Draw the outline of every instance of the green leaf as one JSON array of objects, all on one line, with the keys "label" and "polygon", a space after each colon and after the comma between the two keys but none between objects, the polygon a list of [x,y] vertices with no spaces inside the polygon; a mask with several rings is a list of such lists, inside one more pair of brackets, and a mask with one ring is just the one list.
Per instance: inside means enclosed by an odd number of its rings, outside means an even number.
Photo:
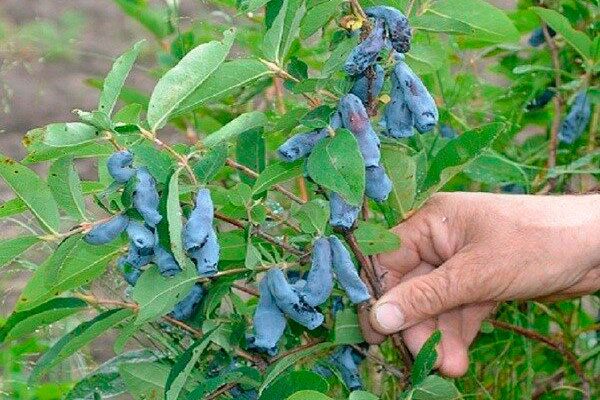
[{"label": "green leaf", "polygon": [[179,63],[165,74],[158,82],[151,96],[148,111],[147,119],[152,131],[162,128],[167,122],[169,117],[182,103],[188,97],[219,67],[229,52],[235,38],[235,30],[231,29],[224,32],[223,42],[213,41],[199,45],[188,53]]},{"label": "green leaf", "polygon": [[266,5],[270,0],[242,0],[240,3],[239,8],[241,11],[248,12],[252,12]]},{"label": "green leaf", "polygon": [[28,168],[7,157],[0,154],[0,175],[17,196],[23,201],[34,215],[45,230],[51,233],[55,233],[59,230],[60,219],[57,205],[50,190],[45,182],[39,178],[37,174]]},{"label": "green leaf", "polygon": [[332,52],[329,58],[325,63],[323,67],[322,76],[326,77],[337,71],[341,69],[351,51],[358,44],[359,40],[359,35],[353,35],[352,37],[346,38],[340,42]]},{"label": "green leaf", "polygon": [[265,34],[262,45],[262,49],[266,59],[274,62],[278,65],[282,66],[292,43],[297,38],[299,31],[300,23],[306,11],[304,0],[283,0],[281,7],[277,16],[272,25]]},{"label": "green leaf", "polygon": [[12,262],[16,258],[32,246],[41,240],[36,236],[30,235],[9,239],[4,239],[0,240],[0,268]]},{"label": "green leaf", "polygon": [[50,324],[85,309],[88,305],[84,301],[76,298],[57,298],[49,301],[29,310],[13,312],[0,329],[0,343],[14,339],[21,338],[35,331],[39,328]]},{"label": "green leaf", "polygon": [[[242,133],[238,138],[236,148],[236,156],[237,162],[259,173],[265,169],[265,160],[266,156],[265,141],[262,128],[255,128]],[[244,184],[252,185],[255,183],[256,179],[240,173],[240,179]]]},{"label": "green leaf", "polygon": [[475,30],[467,24],[458,20],[438,15],[431,12],[426,12],[424,14],[412,17],[410,21],[411,23],[411,27],[416,30],[421,30],[429,32],[441,32],[451,34],[473,34]]},{"label": "green leaf", "polygon": [[321,352],[334,346],[336,344],[329,342],[323,342],[325,343],[320,343],[308,348],[286,356],[282,358],[268,368],[265,374],[264,380],[259,390],[259,394],[262,395],[262,392],[279,376],[290,367],[299,363],[302,359]]},{"label": "green leaf", "polygon": [[371,393],[365,391],[359,390],[357,390],[350,393],[348,400],[378,400],[379,398],[375,395]]},{"label": "green leaf", "polygon": [[180,301],[187,295],[198,278],[196,271],[184,270],[173,277],[163,277],[159,272],[157,266],[151,266],[142,274],[133,290],[133,298],[135,302],[139,304],[139,310],[135,324],[139,326],[145,322],[154,320],[170,312],[179,301]]},{"label": "green leaf", "polygon": [[300,206],[299,210],[293,216],[299,221],[302,231],[306,233],[312,234],[323,233],[325,231],[330,215],[329,203],[322,199],[314,199]]},{"label": "green leaf", "polygon": [[135,44],[132,49],[131,49],[116,59],[111,70],[107,75],[104,81],[99,103],[98,110],[103,111],[106,115],[110,116],[119,97],[122,88],[139,54],[143,40]]},{"label": "green leaf", "polygon": [[416,163],[413,157],[409,156],[406,152],[395,147],[390,147],[383,145],[381,151],[383,165],[393,184],[392,192],[391,192],[387,203],[403,218],[411,208],[415,199],[417,186],[416,175]]},{"label": "green leaf", "polygon": [[460,399],[461,397],[460,393],[452,382],[444,379],[436,375],[430,375],[417,387],[414,388],[409,398],[416,400],[449,400]]},{"label": "green leaf", "polygon": [[225,164],[228,154],[228,147],[226,143],[221,143],[211,148],[203,156],[192,168],[199,182],[205,184],[212,180],[216,176],[219,171]]},{"label": "green leaf", "polygon": [[458,2],[453,0],[441,0],[432,4],[428,11],[439,16],[462,22],[474,29],[474,36],[481,41],[496,43],[509,42],[515,42],[519,40],[520,36],[516,28],[506,14],[501,10],[495,7],[488,2],[483,0],[462,0]]},{"label": "green leaf", "polygon": [[90,125],[101,131],[113,131],[114,125],[108,115],[102,111],[95,111],[89,112],[76,109],[73,111],[79,118],[83,123]]},{"label": "green leaf", "polygon": [[223,371],[219,376],[202,380],[195,388],[195,389],[186,396],[186,400],[196,400],[205,399],[207,395],[217,390],[225,384],[233,382],[243,385],[258,386],[257,380],[253,376],[259,373],[253,368],[243,366],[231,372],[226,373]]},{"label": "green leaf", "polygon": [[75,384],[71,390],[65,396],[64,400],[85,400],[94,398],[94,394],[99,395],[102,399],[111,398],[122,394],[127,390],[119,374],[119,367],[128,364],[135,364],[157,360],[157,355],[151,351],[145,350],[136,350],[119,355],[107,361]]},{"label": "green leaf", "polygon": [[104,272],[110,260],[122,251],[121,246],[122,242],[118,241],[107,245],[99,246],[90,245],[84,242],[81,235],[74,235],[64,240],[45,262],[38,267],[22,292],[16,306],[17,311],[30,309],[41,304],[65,291],[71,290],[92,281]]},{"label": "green leaf", "polygon": [[145,363],[125,364],[119,365],[119,374],[124,382],[128,392],[138,399],[158,399],[162,397],[165,385],[170,369],[168,365],[155,362],[143,362]]},{"label": "green leaf", "polygon": [[51,166],[48,173],[48,184],[55,200],[62,209],[66,211],[68,215],[78,221],[85,220],[85,204],[83,192],[80,179],[78,174],[74,167],[72,156],[66,156],[56,160]]},{"label": "green leaf", "polygon": [[438,358],[438,354],[436,348],[440,342],[442,334],[439,330],[435,330],[423,345],[416,357],[411,372],[411,379],[414,386],[420,385],[431,372]]},{"label": "green leaf", "polygon": [[114,114],[113,120],[117,125],[118,128],[119,124],[125,125],[138,125],[140,122],[140,115],[143,109],[142,105],[136,103],[126,105]]},{"label": "green leaf", "polygon": [[178,168],[170,177],[168,181],[168,190],[166,206],[166,212],[170,244],[170,248],[177,262],[184,271],[195,270],[191,262],[186,256],[181,241],[183,225],[182,220],[182,212],[180,204],[179,179],[181,168]]},{"label": "green leaf", "polygon": [[159,39],[165,38],[168,35],[173,32],[173,28],[170,23],[168,14],[162,9],[155,9],[149,6],[146,1],[132,0],[112,0],[122,8],[125,13],[136,20]]},{"label": "green leaf", "polygon": [[406,54],[406,59],[411,68],[418,74],[429,74],[437,71],[444,65],[445,59],[445,54],[444,50],[440,44],[436,42],[429,44],[414,42],[411,46],[410,52]]},{"label": "green leaf", "polygon": [[79,122],[74,122],[70,123],[56,123],[48,125],[46,127],[28,132],[26,138],[24,139],[25,143],[37,140],[34,136],[39,135],[42,143],[47,146],[60,148],[76,146],[86,143],[92,142],[101,138],[101,133],[99,129],[87,124]]},{"label": "green leaf", "polygon": [[301,174],[303,162],[301,159],[296,162],[292,163],[278,162],[268,165],[258,177],[252,190],[253,195],[260,194],[275,185],[289,180]]},{"label": "green leaf", "polygon": [[316,5],[307,11],[300,25],[300,37],[304,39],[307,38],[326,25],[327,22],[338,12],[338,8],[343,0],[327,0]]},{"label": "green leaf", "polygon": [[130,149],[134,153],[135,161],[141,165],[145,166],[158,183],[165,183],[169,177],[173,167],[175,164],[166,152],[157,149],[146,141],[145,142],[131,146]]},{"label": "green leaf", "polygon": [[316,373],[308,370],[301,370],[297,371],[291,371],[281,375],[270,385],[264,390],[258,400],[285,399],[296,392],[302,390],[313,390],[321,393],[325,393],[329,390],[329,385],[325,379]]},{"label": "green leaf", "polygon": [[329,137],[318,142],[308,158],[307,167],[310,177],[318,184],[337,193],[351,205],[358,206],[362,203],[365,185],[365,171],[364,162],[354,135],[347,130],[341,128],[333,138]]},{"label": "green leaf", "polygon": [[336,313],[335,317],[334,336],[334,342],[336,345],[355,344],[365,342],[361,331],[357,314],[355,310],[351,308],[346,308]]},{"label": "green leaf", "polygon": [[419,190],[419,196],[417,199],[417,206],[421,204],[434,192],[438,190],[455,175],[463,170],[472,161],[491,145],[496,138],[506,127],[504,123],[492,123],[464,133],[457,138],[447,143],[436,155],[431,162],[430,167],[424,180]]},{"label": "green leaf", "polygon": [[491,150],[487,150],[480,156],[469,164],[464,171],[472,180],[492,185],[499,185],[511,183],[521,184],[525,186],[529,186],[529,182],[527,174],[519,164]]},{"label": "green leaf", "polygon": [[64,336],[39,358],[32,371],[30,377],[30,382],[35,382],[51,368],[86,345],[105,332],[123,321],[133,315],[133,311],[129,309],[112,309],[97,316],[92,320],[84,322]]},{"label": "green leaf", "polygon": [[380,225],[373,223],[360,221],[358,227],[355,232],[355,237],[361,249],[365,255],[371,255],[393,251],[400,247],[400,238],[396,235]]},{"label": "green leaf", "polygon": [[165,385],[165,400],[177,400],[192,370],[202,354],[211,341],[214,331],[204,333],[202,339],[198,340],[176,359],[175,363],[171,369]]},{"label": "green leaf", "polygon": [[336,109],[330,106],[326,105],[321,105],[311,110],[301,118],[300,117],[300,122],[305,126],[310,129],[319,129],[327,127],[329,123],[331,115],[336,112]]},{"label": "green leaf", "polygon": [[240,115],[236,118],[225,125],[221,128],[204,139],[204,145],[209,148],[221,143],[237,138],[242,133],[255,128],[261,127],[267,124],[267,119],[264,113],[256,111],[252,111]]},{"label": "green leaf", "polygon": [[566,17],[553,10],[540,7],[533,7],[533,9],[543,21],[558,33],[578,52],[587,60],[590,61],[593,59],[592,52],[592,41],[585,33],[575,30],[571,25]]},{"label": "green leaf", "polygon": [[[30,164],[59,158],[64,156],[66,151],[75,158],[79,158],[103,156],[108,156],[114,152],[114,147],[106,141],[98,142],[94,141],[100,137],[100,131],[88,125],[80,123],[70,123],[68,124],[55,124],[51,131],[55,129],[57,125],[63,125],[62,129],[57,130],[64,136],[46,136],[49,131],[48,127],[32,130],[28,132],[23,140],[23,143],[27,150],[28,154],[22,161],[23,164]],[[50,145],[44,142],[49,137],[56,146]],[[80,135],[76,132],[80,128],[88,132]],[[69,134],[74,132],[74,136]]]},{"label": "green leaf", "polygon": [[236,59],[222,64],[192,93],[178,105],[177,109],[173,112],[173,116],[178,116],[193,111],[203,104],[220,100],[229,95],[238,89],[242,89],[258,79],[272,74],[265,64],[257,60],[251,59]]},{"label": "green leaf", "polygon": [[27,206],[24,201],[20,198],[16,198],[3,202],[0,206],[0,218],[3,218],[17,214],[19,214],[27,210]]},{"label": "green leaf", "polygon": [[333,400],[332,398],[328,396],[317,391],[309,390],[303,390],[298,392],[297,392],[287,398],[286,400]]}]

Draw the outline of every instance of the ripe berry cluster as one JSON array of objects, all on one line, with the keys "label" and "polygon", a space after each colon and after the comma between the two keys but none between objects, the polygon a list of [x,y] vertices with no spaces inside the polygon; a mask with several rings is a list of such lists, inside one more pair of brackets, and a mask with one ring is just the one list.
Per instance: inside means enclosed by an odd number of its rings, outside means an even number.
[{"label": "ripe berry cluster", "polygon": [[[111,242],[125,231],[129,239],[129,248],[127,254],[118,259],[117,265],[129,285],[135,286],[145,266],[154,263],[163,276],[173,276],[181,272],[181,267],[171,252],[163,247],[160,243],[157,226],[163,218],[158,210],[159,198],[155,180],[146,167],[133,167],[133,154],[126,149],[112,154],[107,161],[108,172],[118,184],[132,185],[132,203],[135,211],[118,214],[106,222],[96,225],[83,237],[88,244],[99,245]],[[214,275],[217,271],[220,248],[213,226],[214,211],[209,189],[199,189],[196,198],[196,204],[183,229],[182,238],[183,247],[190,259],[195,263],[199,277]],[[175,318],[179,320],[189,319],[192,315],[195,307],[201,300],[205,289],[199,284],[195,284],[185,298],[176,305],[171,314]]]}]

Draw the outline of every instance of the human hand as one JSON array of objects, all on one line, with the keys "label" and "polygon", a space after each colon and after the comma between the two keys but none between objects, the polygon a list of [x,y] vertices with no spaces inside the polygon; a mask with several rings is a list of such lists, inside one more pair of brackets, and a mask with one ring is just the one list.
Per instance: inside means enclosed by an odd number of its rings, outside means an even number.
[{"label": "human hand", "polygon": [[450,376],[462,376],[468,368],[468,349],[478,332],[481,322],[491,314],[498,302],[509,300],[553,300],[591,293],[600,289],[600,196],[525,196],[475,193],[445,193],[434,195],[420,211],[392,230],[401,237],[402,245],[398,251],[378,256],[382,285],[386,293],[377,302],[371,312],[371,325],[378,332],[389,334],[400,331],[409,350],[415,355],[435,329],[442,330],[442,340],[438,349],[438,367],[441,373]]}]

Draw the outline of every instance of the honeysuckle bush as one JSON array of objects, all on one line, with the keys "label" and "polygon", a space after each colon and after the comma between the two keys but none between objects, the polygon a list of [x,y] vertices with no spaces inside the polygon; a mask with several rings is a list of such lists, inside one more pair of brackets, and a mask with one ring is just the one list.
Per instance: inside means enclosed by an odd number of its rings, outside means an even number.
[{"label": "honeysuckle bush", "polygon": [[[0,332],[3,375],[2,394],[8,398],[104,399],[127,393],[134,398],[358,399],[549,398],[592,398],[598,395],[599,353],[595,316],[598,296],[552,304],[505,303],[495,319],[485,323],[470,352],[471,365],[465,378],[450,380],[435,374],[436,346],[444,332],[435,332],[414,359],[407,357],[397,336],[379,345],[365,345],[358,319],[368,311],[368,301],[338,283],[318,301],[306,300],[315,240],[352,251],[352,262],[373,298],[379,297],[372,256],[401,247],[401,239],[387,231],[420,207],[434,192],[459,190],[528,193],[583,193],[597,189],[600,49],[597,1],[519,1],[515,9],[502,10],[483,0],[394,1],[282,0],[213,1],[206,4],[214,12],[188,20],[180,17],[179,0],[150,5],[138,0],[114,0],[115,4],[147,30],[149,36],[119,56],[105,78],[92,77],[86,82],[100,90],[96,110],[75,110],[73,121],[52,123],[26,133],[22,142],[28,154],[20,161],[1,156],[0,175],[16,196],[0,205],[0,218],[23,229],[23,234],[0,240],[0,263],[4,268],[32,270],[11,315],[5,316]],[[356,79],[344,67],[349,55],[378,25],[376,13],[364,11],[376,6],[391,6],[407,15],[412,34],[410,50],[391,40],[391,24],[386,20],[387,40],[367,67],[363,102],[380,145],[377,157],[368,156],[357,132],[346,123],[332,123],[339,104],[347,104]],[[426,129],[415,120],[402,134],[389,134],[394,102],[402,91],[392,84],[399,64],[418,75],[438,107],[434,114],[426,100],[409,106],[410,122],[422,105],[434,122]],[[203,237],[184,237],[200,203],[214,211],[207,225],[216,234],[217,272],[207,258]],[[115,357],[103,364],[86,363],[71,373],[65,363],[102,335],[112,335]],[[278,148],[296,133],[323,131],[301,159],[290,160]],[[288,294],[305,306],[296,319],[279,301],[274,279],[292,282]],[[332,200],[355,209],[359,219],[351,226],[330,225]],[[127,85],[127,76],[147,72],[158,81],[150,94]],[[145,262],[133,263],[136,233],[151,241]],[[254,346],[254,339],[281,328],[283,336],[269,349]],[[97,165],[97,179],[81,179],[75,164],[90,159]],[[149,212],[140,199],[140,185],[150,185],[159,197]],[[301,326],[307,309],[318,319],[315,330]],[[390,189],[369,188],[370,179],[382,179],[389,176]],[[135,69],[138,57],[154,60],[151,71]],[[264,328],[252,328],[259,294],[264,313],[255,315]],[[48,164],[48,175],[37,174],[32,166]],[[279,308],[292,319],[272,319]],[[109,160],[116,151],[133,156]],[[211,200],[195,200],[202,189]]]}]

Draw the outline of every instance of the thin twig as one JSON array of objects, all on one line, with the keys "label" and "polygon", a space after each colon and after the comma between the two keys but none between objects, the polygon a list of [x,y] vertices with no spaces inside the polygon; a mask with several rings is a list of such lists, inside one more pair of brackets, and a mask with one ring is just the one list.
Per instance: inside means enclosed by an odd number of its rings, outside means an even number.
[{"label": "thin twig", "polygon": [[567,348],[564,342],[551,339],[535,331],[531,330],[515,325],[510,324],[499,320],[490,319],[489,322],[495,327],[504,330],[510,331],[544,344],[562,354],[565,359],[569,362],[582,382],[583,400],[589,400],[591,395],[591,386],[590,382],[586,376],[583,368],[577,357],[571,350]]},{"label": "thin twig", "polygon": [[357,345],[351,345],[352,348],[361,354],[365,357],[368,358],[376,364],[384,368],[387,372],[396,377],[400,379],[405,378],[405,374],[400,370],[392,365],[391,365],[384,360],[367,351],[366,351]]},{"label": "thin twig", "polygon": [[234,382],[230,382],[222,386],[218,389],[206,397],[205,396],[205,400],[211,400],[216,399],[220,396],[228,391],[237,385],[238,384]]},{"label": "thin twig", "polygon": [[260,295],[259,291],[253,288],[237,283],[233,283],[232,286],[234,288],[239,290],[252,296],[258,297]]}]

